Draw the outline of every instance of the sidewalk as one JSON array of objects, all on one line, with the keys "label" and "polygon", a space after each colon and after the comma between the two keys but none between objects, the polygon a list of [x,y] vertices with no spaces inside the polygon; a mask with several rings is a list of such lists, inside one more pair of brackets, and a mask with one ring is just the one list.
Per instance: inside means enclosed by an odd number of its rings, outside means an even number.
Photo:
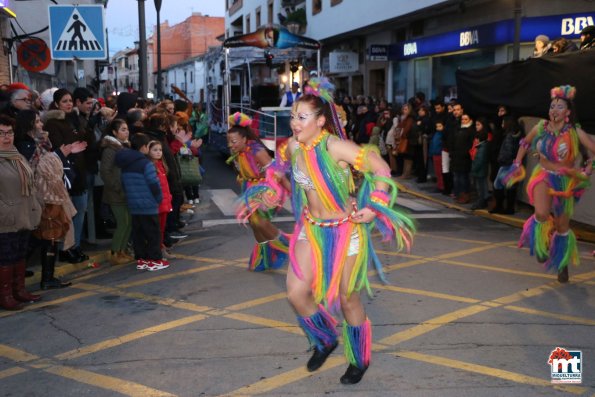
[{"label": "sidewalk", "polygon": [[[506,224],[521,229],[526,219],[532,215],[533,211],[532,207],[524,203],[517,201],[516,210],[514,215],[490,214],[487,209],[477,210],[471,210],[472,201],[468,204],[458,204],[453,199],[436,191],[435,182],[420,183],[416,183],[414,179],[406,180],[393,178],[397,183],[400,193],[407,193],[413,196],[431,201],[445,207]],[[595,227],[575,221],[571,221],[571,226],[575,234],[579,240],[591,243],[595,243]]]}]

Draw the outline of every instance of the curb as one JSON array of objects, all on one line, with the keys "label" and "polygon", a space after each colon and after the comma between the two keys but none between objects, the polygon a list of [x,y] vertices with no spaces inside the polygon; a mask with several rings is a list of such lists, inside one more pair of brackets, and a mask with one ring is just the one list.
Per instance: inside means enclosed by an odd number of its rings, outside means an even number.
[{"label": "curb", "polygon": [[[74,273],[78,273],[87,270],[94,270],[100,268],[102,264],[108,260],[108,256],[107,252],[97,252],[93,254],[89,254],[89,260],[75,264],[64,262],[57,262],[55,268],[55,277],[60,278]],[[37,265],[26,269],[33,271],[34,275],[31,277],[26,278],[26,286],[30,287],[35,285],[39,286],[41,279],[41,265]]]},{"label": "curb", "polygon": [[[486,209],[478,210],[471,210],[460,205],[444,201],[431,196],[409,188],[398,181],[395,181],[400,192],[411,194],[413,196],[427,200],[441,205],[445,207],[469,214],[474,215],[511,226],[522,229],[525,221],[524,219],[512,216],[500,214],[490,214]],[[572,228],[576,236],[579,240],[591,243],[595,243],[595,232],[586,229],[580,225],[573,225]]]}]

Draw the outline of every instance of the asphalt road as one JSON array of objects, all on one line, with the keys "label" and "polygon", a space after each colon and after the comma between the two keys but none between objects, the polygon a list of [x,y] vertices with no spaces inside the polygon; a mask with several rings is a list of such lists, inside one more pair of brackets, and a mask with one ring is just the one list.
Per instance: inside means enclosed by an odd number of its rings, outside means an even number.
[{"label": "asphalt road", "polygon": [[[246,272],[248,254],[254,242],[250,230],[235,223],[226,206],[237,192],[233,173],[215,153],[207,153],[205,164],[207,171],[200,202],[186,229],[191,236],[173,249],[176,256],[169,269],[156,272],[137,271],[133,265],[103,266],[74,275],[72,288],[44,292],[43,300],[18,313],[0,311],[0,396],[225,396],[229,395],[306,396],[336,395],[363,396],[593,396],[595,392],[595,262],[590,254],[593,245],[580,243],[582,266],[571,269],[571,283],[561,286],[553,275],[545,273],[526,250],[515,247],[520,230],[403,195],[402,203],[417,220],[419,230],[411,253],[400,253],[375,239],[389,284],[383,284],[372,274],[373,296],[364,299],[368,316],[374,325],[372,365],[359,385],[343,386],[338,381],[347,366],[340,346],[321,369],[311,374],[304,367],[309,356],[308,345],[284,296],[285,270],[266,273]],[[548,358],[556,346],[581,353],[582,383],[552,385]],[[278,226],[290,232],[289,212],[283,211]]]}]

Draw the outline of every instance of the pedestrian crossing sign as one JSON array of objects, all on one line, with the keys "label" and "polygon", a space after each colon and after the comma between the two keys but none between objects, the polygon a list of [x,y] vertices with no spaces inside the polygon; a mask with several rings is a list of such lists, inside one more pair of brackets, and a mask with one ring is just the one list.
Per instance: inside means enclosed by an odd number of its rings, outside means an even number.
[{"label": "pedestrian crossing sign", "polygon": [[50,5],[48,9],[50,26],[50,41],[51,57],[56,60],[67,60],[80,59],[95,60],[107,58],[106,37],[104,19],[104,7],[100,5]]}]

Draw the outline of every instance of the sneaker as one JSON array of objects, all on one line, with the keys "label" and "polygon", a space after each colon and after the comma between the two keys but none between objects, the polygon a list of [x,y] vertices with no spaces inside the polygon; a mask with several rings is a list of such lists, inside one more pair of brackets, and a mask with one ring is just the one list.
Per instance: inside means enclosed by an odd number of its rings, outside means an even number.
[{"label": "sneaker", "polygon": [[136,265],[137,270],[144,270],[148,268],[148,261],[144,259],[138,259],[137,262],[137,267]]},{"label": "sneaker", "polygon": [[188,235],[183,233],[179,231],[174,231],[170,233],[169,232],[169,237],[172,239],[176,240],[183,239],[188,237]]},{"label": "sneaker", "polygon": [[167,261],[159,260],[152,260],[148,262],[146,270],[151,271],[155,271],[165,269],[169,267],[169,263]]},{"label": "sneaker", "polygon": [[194,211],[191,209],[187,209],[182,212],[183,213],[187,215],[194,215]]}]

